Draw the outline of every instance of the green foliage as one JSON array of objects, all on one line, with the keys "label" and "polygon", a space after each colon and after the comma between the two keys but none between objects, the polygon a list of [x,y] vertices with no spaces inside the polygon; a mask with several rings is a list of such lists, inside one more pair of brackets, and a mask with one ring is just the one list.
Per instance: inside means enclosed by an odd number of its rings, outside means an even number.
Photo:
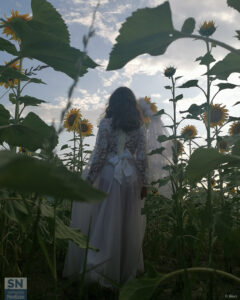
[{"label": "green foliage", "polygon": [[113,70],[121,68],[134,58],[142,54],[147,53],[154,56],[164,54],[168,46],[180,36],[173,26],[170,6],[168,2],[164,2],[163,4],[153,8],[148,8],[140,9],[133,13],[131,17],[127,18],[126,22],[121,27],[119,36],[116,38],[117,43],[110,54],[110,59],[107,70]]},{"label": "green foliage", "polygon": [[186,82],[180,86],[177,87],[179,88],[187,88],[194,87],[198,87],[198,80],[190,80]]},{"label": "green foliage", "polygon": [[0,154],[0,170],[1,174],[0,183],[0,187],[23,192],[32,192],[41,195],[46,195],[62,199],[67,199],[71,200],[92,202],[102,200],[106,197],[105,193],[99,191],[93,188],[86,182],[82,180],[79,174],[70,172],[64,167],[58,167],[53,163],[33,158],[26,155],[14,154],[8,151],[2,151]]},{"label": "green foliage", "polygon": [[0,105],[0,126],[9,124],[10,114],[10,112],[6,109],[5,108],[1,103]]},{"label": "green foliage", "polygon": [[8,83],[10,81],[8,80],[17,79],[27,81],[30,79],[29,77],[23,74],[17,70],[13,68],[2,66],[0,66],[0,82]]},{"label": "green foliage", "polygon": [[229,6],[235,9],[239,12],[240,12],[240,4],[238,0],[227,0],[227,2],[228,6]]},{"label": "green foliage", "polygon": [[189,18],[185,20],[181,30],[182,33],[185,33],[192,34],[195,28],[195,25],[196,23],[194,18]]},{"label": "green foliage", "polygon": [[32,0],[31,2],[33,17],[29,24],[33,29],[48,33],[48,34],[52,34],[53,36],[57,36],[61,37],[61,40],[67,44],[71,43],[70,42],[70,35],[68,31],[68,29],[64,21],[61,16],[57,11],[52,5],[52,4],[47,1],[43,0]]},{"label": "green foliage", "polygon": [[20,104],[24,104],[24,106],[37,106],[42,103],[46,103],[46,101],[30,96],[24,95],[26,96],[19,97],[19,100]]},{"label": "green foliage", "polygon": [[209,53],[204,54],[206,55],[197,58],[196,61],[200,61],[200,65],[206,65],[206,66],[210,64],[215,61],[214,57]]},{"label": "green foliage", "polygon": [[240,73],[240,55],[239,55],[235,53],[229,53],[222,60],[218,62],[210,69],[209,74],[210,75],[216,75],[217,78],[223,80],[227,80],[227,79],[231,74],[235,72]]},{"label": "green foliage", "polygon": [[233,89],[239,85],[237,85],[229,83],[218,83],[220,84],[215,85],[219,87],[219,91],[226,89]]},{"label": "green foliage", "polygon": [[138,300],[140,299],[145,300],[149,300],[153,294],[157,286],[159,281],[159,277],[150,278],[148,277],[144,277],[142,278],[133,280],[124,285],[124,286],[120,291],[119,300]]},{"label": "green foliage", "polygon": [[202,147],[201,147],[197,149],[196,149],[190,158],[186,171],[186,177],[193,183],[197,182],[198,181],[203,177],[207,175],[210,172],[220,167],[222,164],[236,160],[233,157],[219,153],[218,150],[212,148],[206,149]]},{"label": "green foliage", "polygon": [[2,38],[0,38],[0,51],[4,51],[8,52],[8,53],[13,55],[18,56],[18,52],[14,44],[13,44],[7,40]]}]

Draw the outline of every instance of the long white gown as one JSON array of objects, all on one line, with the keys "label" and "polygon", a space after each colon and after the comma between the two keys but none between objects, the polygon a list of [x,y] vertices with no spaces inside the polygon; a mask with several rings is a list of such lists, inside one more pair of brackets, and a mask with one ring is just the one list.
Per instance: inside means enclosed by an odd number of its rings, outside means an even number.
[{"label": "long white gown", "polygon": [[[97,281],[103,286],[112,287],[112,282],[106,278],[109,278],[120,285],[135,277],[138,271],[144,271],[142,248],[142,244],[145,226],[145,218],[141,213],[141,209],[144,204],[140,196],[141,186],[145,184],[146,156],[146,142],[145,129],[142,127],[127,133],[120,130],[113,130],[111,126],[112,119],[104,118],[100,124],[95,147],[91,160],[90,168],[87,172],[87,179],[96,187],[102,190],[108,194],[107,198],[101,202],[96,204],[91,204],[76,202],[73,203],[71,223],[70,226],[74,228],[80,228],[85,235],[87,235],[90,218],[92,219],[89,244],[100,251],[89,250],[87,258],[87,271],[86,281]],[[63,277],[79,274],[83,271],[83,266],[85,251],[70,241],[65,261],[63,273]]]}]

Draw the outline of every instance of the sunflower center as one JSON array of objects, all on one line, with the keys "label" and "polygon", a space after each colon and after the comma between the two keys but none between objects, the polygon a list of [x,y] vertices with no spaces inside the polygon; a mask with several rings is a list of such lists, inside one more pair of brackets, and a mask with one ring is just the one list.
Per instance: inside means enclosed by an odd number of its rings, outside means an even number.
[{"label": "sunflower center", "polygon": [[194,134],[193,130],[191,129],[186,129],[183,134],[185,137],[192,137]]},{"label": "sunflower center", "polygon": [[216,123],[222,120],[223,116],[223,111],[222,113],[221,109],[213,108],[215,109],[211,110],[210,115],[210,122],[212,123]]},{"label": "sunflower center", "polygon": [[240,123],[236,124],[233,128],[233,134],[236,135],[234,134],[239,134],[240,132]]},{"label": "sunflower center", "polygon": [[77,114],[71,114],[68,118],[68,122],[69,126],[73,126],[74,123],[77,117]]},{"label": "sunflower center", "polygon": [[88,126],[86,124],[82,123],[80,125],[81,132],[87,132],[88,130]]}]

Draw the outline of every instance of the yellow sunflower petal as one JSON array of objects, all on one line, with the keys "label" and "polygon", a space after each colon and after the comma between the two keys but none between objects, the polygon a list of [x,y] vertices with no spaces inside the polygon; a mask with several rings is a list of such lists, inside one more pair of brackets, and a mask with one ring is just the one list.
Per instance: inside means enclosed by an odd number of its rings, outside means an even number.
[{"label": "yellow sunflower petal", "polygon": [[92,134],[93,130],[93,125],[86,119],[82,119],[84,120],[81,120],[78,124],[77,132],[83,136],[88,136]]},{"label": "yellow sunflower petal", "polygon": [[[225,107],[220,104],[213,104],[211,105],[210,106],[210,127],[222,126],[227,120],[228,118],[228,111]],[[203,114],[203,119],[205,123],[206,125],[207,123],[207,114],[205,111]]]},{"label": "yellow sunflower petal", "polygon": [[236,122],[235,122],[231,125],[229,129],[229,133],[231,136],[235,135],[240,134],[240,122],[238,121]]},{"label": "yellow sunflower petal", "polygon": [[193,125],[188,125],[186,126],[182,129],[181,134],[185,139],[190,139],[194,138],[197,134],[197,130],[195,126]]}]

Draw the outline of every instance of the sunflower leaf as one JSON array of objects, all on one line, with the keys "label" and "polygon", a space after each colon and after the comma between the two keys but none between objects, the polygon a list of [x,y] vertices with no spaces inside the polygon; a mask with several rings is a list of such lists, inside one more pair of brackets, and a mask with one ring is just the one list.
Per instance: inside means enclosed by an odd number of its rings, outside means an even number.
[{"label": "sunflower leaf", "polygon": [[235,9],[239,12],[240,12],[240,4],[238,0],[227,0],[227,2],[228,6],[229,6]]},{"label": "sunflower leaf", "polygon": [[14,44],[13,44],[7,40],[2,38],[0,38],[0,51],[5,51],[12,55],[17,56],[19,55],[19,53],[16,48]]},{"label": "sunflower leaf", "polygon": [[240,55],[239,55],[235,53],[229,53],[222,60],[218,62],[212,67],[208,73],[210,75],[216,75],[217,78],[223,80],[227,80],[227,79],[231,74],[235,72],[240,73]]},{"label": "sunflower leaf", "polygon": [[146,8],[135,11],[125,22],[122,26],[119,32],[119,35],[116,40],[117,42],[114,46],[110,54],[110,59],[106,70],[114,70],[119,69],[126,65],[130,61],[140,55],[146,53],[155,56],[164,54],[170,44],[180,37],[180,33],[174,29],[172,21],[171,11],[169,2],[164,2],[164,3],[154,8]]},{"label": "sunflower leaf", "polygon": [[52,5],[52,4],[44,0],[32,0],[31,3],[33,15],[33,17],[32,21],[29,21],[29,25],[36,29],[40,31],[43,31],[49,34],[53,34],[55,36],[59,36],[63,42],[64,42],[68,44],[70,43],[70,37],[67,26],[61,16],[57,11]]},{"label": "sunflower leaf", "polygon": [[37,106],[42,103],[46,103],[46,101],[30,96],[24,95],[26,96],[19,97],[19,100],[20,104],[24,104],[24,106]]},{"label": "sunflower leaf", "polygon": [[13,68],[4,66],[0,66],[0,82],[8,83],[10,81],[8,80],[18,79],[26,81],[30,79],[29,77],[23,74],[17,70]]},{"label": "sunflower leaf", "polygon": [[67,199],[79,201],[85,201],[90,202],[102,200],[106,197],[106,194],[91,187],[88,183],[81,179],[81,175],[69,171],[64,166],[60,167],[56,166],[53,162],[45,161],[19,154],[15,154],[9,151],[0,151],[0,187],[25,192],[34,192],[41,195],[47,195],[56,198]]},{"label": "sunflower leaf", "polygon": [[225,155],[218,152],[218,150],[213,148],[207,149],[201,147],[197,149],[196,149],[191,156],[186,170],[186,177],[193,183],[195,183],[200,180],[210,172],[216,169],[221,165],[228,162],[234,161],[235,159],[228,155]]},{"label": "sunflower leaf", "polygon": [[38,136],[42,141],[40,149],[41,148],[54,149],[56,146],[58,142],[58,137],[55,128],[52,126],[48,126],[39,116],[32,112],[30,112],[25,118],[22,123],[22,125],[34,131],[37,137]]},{"label": "sunflower leaf", "polygon": [[9,124],[9,120],[11,115],[10,116],[10,112],[1,104],[0,105],[0,126]]},{"label": "sunflower leaf", "polygon": [[240,101],[236,102],[233,106],[239,105],[240,103]]},{"label": "sunflower leaf", "polygon": [[238,85],[233,84],[229,83],[218,83],[220,84],[215,85],[219,87],[219,91],[226,89],[232,89],[238,86]]},{"label": "sunflower leaf", "polygon": [[[176,137],[173,135],[169,136],[163,135],[159,135],[157,139],[159,143],[160,143],[170,140],[174,139]],[[168,127],[170,126],[166,126],[164,127]]]},{"label": "sunflower leaf", "polygon": [[200,62],[200,65],[207,65],[205,66],[209,65],[215,61],[216,61],[213,56],[209,53],[205,54],[202,58],[201,56]]},{"label": "sunflower leaf", "polygon": [[75,48],[71,47],[60,39],[58,36],[54,36],[46,32],[37,30],[32,28],[28,23],[19,18],[14,18],[9,25],[14,31],[21,40],[22,49],[21,50],[21,57],[27,57],[31,59],[36,59],[44,63],[53,68],[57,71],[63,72],[72,78],[75,79],[77,75],[82,76],[86,73],[88,68],[94,68],[98,65],[81,51]]},{"label": "sunflower leaf", "polygon": [[191,18],[189,18],[185,20],[181,30],[182,33],[192,34],[195,28],[195,23],[196,25],[195,19],[190,17]]},{"label": "sunflower leaf", "polygon": [[190,80],[186,82],[180,86],[177,87],[179,88],[187,88],[194,87],[198,87],[198,80]]},{"label": "sunflower leaf", "polygon": [[165,147],[161,147],[153,150],[149,153],[148,154],[148,155],[161,154],[162,154],[162,153],[165,149]]}]

